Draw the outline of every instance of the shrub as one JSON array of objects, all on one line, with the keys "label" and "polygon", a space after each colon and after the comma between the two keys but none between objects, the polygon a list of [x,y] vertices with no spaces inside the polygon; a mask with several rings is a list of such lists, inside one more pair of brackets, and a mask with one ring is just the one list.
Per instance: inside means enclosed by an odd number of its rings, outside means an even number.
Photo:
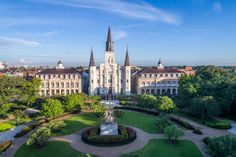
[{"label": "shrub", "polygon": [[99,117],[103,116],[108,107],[106,105],[98,103],[99,104],[93,103],[92,102],[91,107],[96,113],[96,116]]},{"label": "shrub", "polygon": [[45,146],[45,144],[50,136],[51,132],[50,134],[50,129],[45,127],[41,127],[43,128],[40,128],[33,134],[29,136],[29,138],[26,143],[29,147],[30,146],[34,145],[38,147],[42,147],[44,144]]},{"label": "shrub", "polygon": [[66,96],[65,99],[65,107],[66,111],[70,112],[71,113],[78,112],[82,109],[81,108],[84,104],[83,98],[82,95],[76,94],[70,94]]},{"label": "shrub", "polygon": [[14,127],[12,124],[8,123],[0,123],[0,132],[2,132],[10,129]]},{"label": "shrub", "polygon": [[64,126],[64,121],[54,121],[50,122],[47,126],[47,128],[48,128],[53,132],[55,133],[61,130]]},{"label": "shrub", "polygon": [[196,128],[193,130],[193,133],[201,135],[203,134],[201,130]]},{"label": "shrub", "polygon": [[163,133],[165,128],[168,126],[169,126],[173,123],[170,122],[170,117],[167,115],[163,115],[165,114],[159,116],[161,117],[156,120],[158,130]]},{"label": "shrub", "polygon": [[16,124],[16,125],[20,125],[19,124],[24,116],[24,111],[22,110],[15,110],[14,113]]},{"label": "shrub", "polygon": [[11,103],[8,103],[0,105],[0,118],[7,118],[7,114],[9,111],[11,106],[13,106],[13,104]]},{"label": "shrub", "polygon": [[176,143],[179,138],[185,134],[179,129],[175,126],[173,125],[166,127],[164,131],[164,135],[168,138],[169,142],[174,143]]},{"label": "shrub", "polygon": [[114,116],[117,117],[122,117],[123,116],[125,112],[117,109],[114,111]]},{"label": "shrub", "polygon": [[0,152],[4,152],[5,151],[12,145],[12,141],[2,141],[4,142],[0,143]]},{"label": "shrub", "polygon": [[140,96],[139,99],[137,106],[143,108],[151,109],[155,106],[157,105],[157,98],[155,96],[147,94],[144,94]]},{"label": "shrub", "polygon": [[190,130],[194,130],[194,126],[193,126],[187,122],[180,120],[174,117],[171,117],[170,120],[180,125],[185,128]]},{"label": "shrub", "polygon": [[33,125],[28,125],[30,126],[25,126],[21,131],[14,136],[15,137],[20,137],[25,135],[35,128],[35,126]]},{"label": "shrub", "polygon": [[64,111],[63,110],[61,102],[58,100],[50,98],[48,98],[42,105],[42,109],[44,116],[51,117],[53,118],[59,115],[63,114]]},{"label": "shrub", "polygon": [[208,126],[212,128],[220,129],[225,130],[227,130],[231,128],[231,124],[230,121],[226,120],[216,120],[213,122],[208,122],[207,125]]},{"label": "shrub", "polygon": [[119,135],[100,135],[100,131],[99,127],[95,127],[88,129],[83,132],[81,137],[83,141],[89,144],[100,146],[114,146],[126,144],[132,142],[136,137],[136,131],[130,128],[123,126],[118,126],[119,131]]},{"label": "shrub", "polygon": [[127,101],[123,101],[125,100],[121,101],[120,100],[120,105],[127,105]]},{"label": "shrub", "polygon": [[175,105],[172,99],[167,96],[162,96],[160,97],[159,97],[157,102],[158,102],[156,106],[157,110],[160,110],[165,112],[169,112],[175,108]]},{"label": "shrub", "polygon": [[209,141],[211,138],[209,137],[205,137],[203,140],[203,142],[207,145],[208,145]]},{"label": "shrub", "polygon": [[213,138],[208,141],[208,147],[210,154],[214,157],[224,157],[222,156],[228,157],[232,157],[236,156],[236,137],[235,137],[228,135],[223,135],[225,136],[215,137]]}]

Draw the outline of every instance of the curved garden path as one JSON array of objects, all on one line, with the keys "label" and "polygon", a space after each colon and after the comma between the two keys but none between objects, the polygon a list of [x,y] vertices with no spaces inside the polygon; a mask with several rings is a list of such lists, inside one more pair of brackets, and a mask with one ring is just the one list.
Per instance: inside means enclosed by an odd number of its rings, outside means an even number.
[{"label": "curved garden path", "polygon": [[145,132],[138,128],[132,127],[130,127],[136,130],[137,134],[137,138],[132,143],[125,145],[121,146],[103,147],[89,145],[85,143],[81,140],[81,134],[84,129],[81,130],[76,133],[69,135],[56,137],[52,137],[51,140],[65,141],[70,143],[73,148],[81,152],[97,155],[100,157],[119,157],[120,155],[130,153],[140,149],[146,145],[150,139],[154,139],[154,138],[158,139],[160,138],[164,138],[164,135],[162,134],[150,134]]},{"label": "curved garden path", "polygon": [[[151,134],[144,131],[138,128],[132,127],[131,128],[135,129],[137,133],[137,137],[136,140],[129,144],[123,146],[105,147],[101,147],[89,145],[84,143],[81,139],[81,134],[84,129],[81,130],[75,133],[70,135],[53,137],[49,140],[53,140],[64,141],[69,142],[72,147],[77,150],[81,152],[88,153],[100,156],[101,157],[118,157],[118,156],[136,151],[142,148],[147,144],[150,139],[157,139],[164,138],[164,134]],[[181,119],[188,122],[196,127],[200,128],[203,133],[203,135],[198,135],[193,133],[192,130],[184,130],[184,134],[183,139],[186,139],[192,141],[198,148],[202,153],[204,157],[210,157],[207,153],[206,145],[203,143],[202,139],[207,136],[211,137],[224,135],[227,134],[231,134],[229,131],[225,130],[221,130],[210,128],[206,126],[197,123],[191,120],[181,117]],[[20,138],[13,140],[13,146],[10,147],[3,155],[3,157],[13,157],[16,151],[27,141],[27,137],[28,137],[30,133]],[[173,116],[177,116],[175,115],[170,115]]]}]

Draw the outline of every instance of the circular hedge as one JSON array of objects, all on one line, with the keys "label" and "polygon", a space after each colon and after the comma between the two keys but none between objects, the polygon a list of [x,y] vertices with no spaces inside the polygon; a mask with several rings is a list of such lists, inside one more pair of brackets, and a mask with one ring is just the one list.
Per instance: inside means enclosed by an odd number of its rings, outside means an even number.
[{"label": "circular hedge", "polygon": [[133,142],[136,138],[136,132],[134,129],[124,126],[119,125],[118,128],[118,135],[100,135],[100,127],[96,126],[96,127],[89,128],[82,132],[81,140],[85,142],[85,143],[98,146],[118,146],[127,144]]}]

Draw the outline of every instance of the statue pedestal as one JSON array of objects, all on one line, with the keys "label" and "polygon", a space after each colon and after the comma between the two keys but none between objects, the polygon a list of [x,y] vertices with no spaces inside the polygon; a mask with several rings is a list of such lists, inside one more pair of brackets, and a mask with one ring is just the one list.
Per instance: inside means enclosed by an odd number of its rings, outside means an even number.
[{"label": "statue pedestal", "polygon": [[118,135],[118,127],[117,123],[106,123],[108,124],[105,123],[103,124],[101,124],[100,129],[100,135]]}]

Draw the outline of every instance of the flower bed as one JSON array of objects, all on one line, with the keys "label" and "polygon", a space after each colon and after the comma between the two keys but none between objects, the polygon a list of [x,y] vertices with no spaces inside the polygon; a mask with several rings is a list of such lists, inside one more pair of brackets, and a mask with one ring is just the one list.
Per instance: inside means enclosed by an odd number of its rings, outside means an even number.
[{"label": "flower bed", "polygon": [[118,129],[119,135],[100,135],[100,128],[98,127],[94,127],[87,129],[82,133],[82,137],[81,138],[84,142],[92,145],[101,146],[115,146],[124,145],[130,143],[136,139],[136,131],[128,127],[122,126],[118,126]]},{"label": "flower bed", "polygon": [[4,152],[5,151],[12,145],[12,141],[5,141],[1,143],[0,144],[0,152]]}]

